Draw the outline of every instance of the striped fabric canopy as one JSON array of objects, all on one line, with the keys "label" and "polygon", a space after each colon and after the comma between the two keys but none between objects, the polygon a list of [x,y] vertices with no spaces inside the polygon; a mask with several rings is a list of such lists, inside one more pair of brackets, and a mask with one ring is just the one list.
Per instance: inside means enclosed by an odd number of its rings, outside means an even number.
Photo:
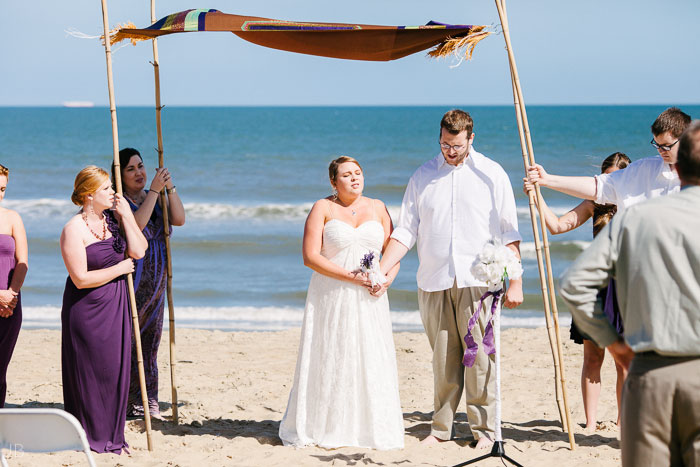
[{"label": "striped fabric canopy", "polygon": [[357,24],[303,22],[289,21],[227,14],[211,9],[194,9],[168,15],[147,28],[139,29],[130,24],[117,30],[111,37],[112,44],[128,38],[133,42],[151,39],[164,35],[183,32],[222,31],[231,32],[248,41],[266,47],[287,51],[334,58],[375,61],[387,61],[397,59],[433,47],[430,56],[441,57],[464,49],[465,56],[469,60],[475,44],[490,34],[484,26],[454,25],[430,22],[424,26],[384,26]]}]

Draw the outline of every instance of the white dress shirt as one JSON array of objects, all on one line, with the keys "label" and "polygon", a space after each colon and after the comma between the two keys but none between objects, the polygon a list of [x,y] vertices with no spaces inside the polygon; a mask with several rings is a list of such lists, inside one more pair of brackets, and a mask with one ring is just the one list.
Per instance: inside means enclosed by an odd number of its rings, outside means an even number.
[{"label": "white dress shirt", "polygon": [[418,288],[428,292],[446,290],[452,287],[456,279],[458,288],[483,286],[487,285],[474,278],[470,270],[478,255],[489,240],[496,239],[506,245],[521,240],[518,227],[516,206],[510,180],[500,165],[477,152],[472,147],[464,162],[457,167],[447,164],[442,154],[422,165],[412,176],[408,183],[403,200],[399,220],[391,236],[410,249],[418,241],[419,266],[417,274]]},{"label": "white dress shirt", "polygon": [[610,173],[596,176],[596,197],[595,202],[599,204],[616,204],[619,211],[648,199],[679,192],[680,188],[680,181],[676,171],[658,155],[653,157],[643,158],[632,163],[627,168]]}]

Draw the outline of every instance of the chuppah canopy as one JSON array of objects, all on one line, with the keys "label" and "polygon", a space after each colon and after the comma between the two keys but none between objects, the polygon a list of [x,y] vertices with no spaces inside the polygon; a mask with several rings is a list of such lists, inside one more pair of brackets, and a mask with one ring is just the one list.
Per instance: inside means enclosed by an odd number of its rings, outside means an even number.
[{"label": "chuppah canopy", "polygon": [[288,21],[223,13],[213,9],[192,9],[169,15],[157,21],[147,28],[139,29],[131,24],[119,28],[111,33],[111,44],[127,39],[133,43],[175,33],[213,31],[231,32],[243,39],[261,46],[298,53],[343,59],[374,61],[391,61],[433,47],[430,56],[443,57],[464,48],[466,59],[470,58],[475,45],[490,34],[485,26],[444,24],[431,21],[423,26],[385,26],[358,24],[308,22]]},{"label": "chuppah canopy", "polygon": [[[373,61],[385,61],[394,60],[433,47],[428,56],[441,57],[464,52],[463,58],[470,59],[475,45],[491,33],[485,26],[444,24],[431,21],[424,26],[383,26],[356,24],[299,22],[227,14],[214,10],[188,10],[170,15],[155,22],[155,0],[151,0],[151,26],[138,30],[132,23],[109,32],[106,10],[106,0],[102,0],[105,37],[110,35],[110,42],[104,41],[107,63],[113,133],[115,163],[117,163],[118,143],[116,132],[116,110],[113,93],[110,45],[128,38],[133,42],[153,39],[156,92],[156,109],[159,144],[158,151],[162,166],[162,131],[160,125],[160,82],[156,38],[163,35],[184,32],[217,31],[231,32],[251,43],[280,50],[334,58]],[[537,208],[540,219],[544,219],[543,206],[540,190],[536,184],[535,193],[529,192],[528,197],[547,329],[555,369],[555,391],[563,429],[567,432],[571,450],[575,445],[567,399],[561,343],[556,302],[546,226],[542,222],[540,226],[543,242],[541,246],[537,226]],[[510,38],[504,0],[495,0],[507,49],[516,114],[525,171],[535,163],[534,153],[525,106]],[[519,465],[503,454],[503,441],[497,439],[491,454],[460,464],[467,465],[488,457],[501,457]],[[150,451],[150,417],[146,414],[146,425]],[[171,333],[171,372],[174,366],[172,350],[174,341]],[[173,311],[171,306],[171,332],[174,328]],[[177,421],[177,404],[174,396],[174,414]],[[177,392],[173,383],[173,396]]]}]

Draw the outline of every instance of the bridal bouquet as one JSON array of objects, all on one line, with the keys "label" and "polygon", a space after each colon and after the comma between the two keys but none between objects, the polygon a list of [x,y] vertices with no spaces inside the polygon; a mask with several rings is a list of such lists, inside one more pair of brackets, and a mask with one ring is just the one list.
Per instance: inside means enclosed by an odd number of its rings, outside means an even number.
[{"label": "bridal bouquet", "polygon": [[365,254],[361,260],[360,265],[360,269],[363,273],[367,273],[372,286],[373,287],[377,285],[383,284],[387,282],[387,278],[381,273],[377,259],[374,252],[370,251],[369,253]]},{"label": "bridal bouquet", "polygon": [[486,244],[471,269],[472,274],[476,279],[486,283],[489,290],[480,297],[478,309],[469,320],[467,333],[464,338],[466,348],[463,359],[463,364],[468,367],[472,367],[475,362],[478,346],[472,335],[472,330],[476,324],[482,310],[483,301],[491,295],[492,301],[490,312],[482,341],[485,353],[489,355],[495,354],[495,350],[492,319],[497,310],[498,303],[503,293],[503,284],[506,278],[517,279],[521,277],[523,270],[521,264],[514,251],[497,241],[493,241]]},{"label": "bridal bouquet", "polygon": [[486,244],[471,269],[472,274],[476,279],[486,283],[490,291],[494,292],[500,289],[502,290],[503,283],[506,278],[516,279],[521,277],[523,272],[521,264],[514,251],[506,246],[497,241],[493,241]]}]

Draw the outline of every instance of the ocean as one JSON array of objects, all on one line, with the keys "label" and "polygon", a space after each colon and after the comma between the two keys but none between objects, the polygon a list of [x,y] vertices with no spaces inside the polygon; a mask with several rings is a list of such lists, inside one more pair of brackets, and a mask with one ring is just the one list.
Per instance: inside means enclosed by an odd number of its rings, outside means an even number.
[{"label": "ocean", "polygon": [[[365,195],[385,201],[395,222],[407,180],[419,165],[438,154],[439,120],[447,107],[166,107],[163,112],[165,160],[187,211],[187,224],[174,230],[172,239],[174,278],[173,285],[177,326],[232,331],[280,330],[300,325],[311,270],[303,266],[301,248],[304,219],[314,201],[330,194],[327,171],[329,161],[342,154],[357,158],[365,170]],[[60,308],[66,276],[58,241],[63,225],[78,209],[69,200],[75,175],[84,166],[94,164],[108,169],[112,159],[111,121],[108,108],[0,108],[0,163],[11,169],[4,206],[18,211],[24,220],[29,242],[29,272],[22,291],[25,328],[60,328]],[[635,160],[656,154],[650,143],[650,125],[665,106],[532,106],[528,112],[536,159],[551,173],[566,175],[593,175],[599,172],[600,162],[611,153],[621,150]],[[522,191],[523,164],[513,107],[465,107],[475,120],[475,149],[502,164],[511,179],[518,208],[524,270],[525,301],[518,310],[503,310],[503,327],[532,327],[544,325],[532,230],[526,198]],[[135,147],[142,153],[150,178],[157,163],[155,117],[153,108],[118,107],[120,147]],[[417,309],[416,281],[417,257],[414,249],[408,254],[389,294],[395,331],[423,331]],[[558,277],[592,239],[590,222],[575,231],[550,238],[554,277]],[[562,215],[580,201],[546,189],[542,194],[555,212]],[[558,303],[562,325],[571,320],[562,301]],[[700,106],[681,106],[685,112],[698,117]]]}]

